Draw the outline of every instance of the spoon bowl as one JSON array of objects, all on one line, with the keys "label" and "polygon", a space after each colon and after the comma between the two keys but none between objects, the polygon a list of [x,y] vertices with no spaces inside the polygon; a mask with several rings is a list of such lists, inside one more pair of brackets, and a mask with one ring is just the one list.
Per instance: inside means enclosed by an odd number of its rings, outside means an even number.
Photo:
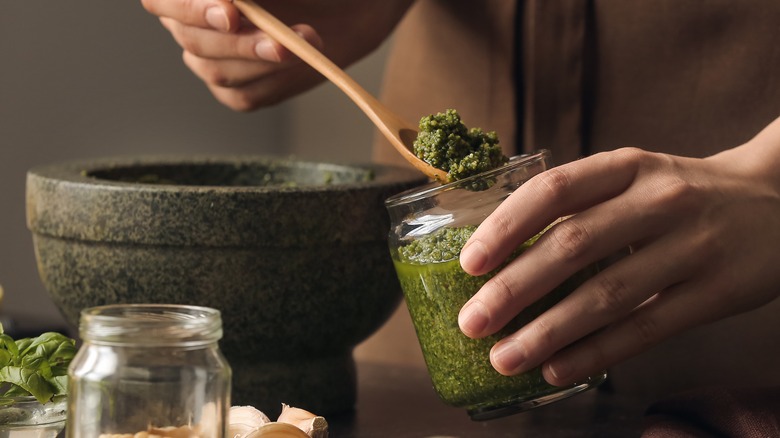
[{"label": "spoon bowl", "polygon": [[250,21],[332,82],[340,89],[363,111],[398,152],[417,169],[432,179],[447,182],[447,172],[432,166],[415,155],[413,151],[413,143],[417,136],[417,128],[390,110],[362,87],[351,77],[328,58],[289,27],[252,0],[233,0],[236,6]]}]

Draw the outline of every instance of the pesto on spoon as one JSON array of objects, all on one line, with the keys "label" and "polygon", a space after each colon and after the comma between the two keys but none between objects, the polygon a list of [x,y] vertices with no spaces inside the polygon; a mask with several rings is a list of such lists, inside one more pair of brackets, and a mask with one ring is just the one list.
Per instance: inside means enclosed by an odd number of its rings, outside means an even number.
[{"label": "pesto on spoon", "polygon": [[467,128],[456,110],[449,109],[442,113],[422,117],[419,124],[419,133],[413,144],[413,149],[416,156],[434,167],[447,172],[447,182],[458,180],[500,167],[508,162],[508,158],[502,153],[497,134],[493,131],[486,132],[479,128]]}]

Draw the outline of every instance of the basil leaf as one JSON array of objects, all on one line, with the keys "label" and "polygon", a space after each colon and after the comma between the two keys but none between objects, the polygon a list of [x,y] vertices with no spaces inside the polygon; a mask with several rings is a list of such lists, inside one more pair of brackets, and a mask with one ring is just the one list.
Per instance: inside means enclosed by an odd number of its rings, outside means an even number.
[{"label": "basil leaf", "polygon": [[77,351],[74,340],[55,332],[45,333],[35,338],[25,338],[14,341],[10,336],[4,334],[0,325],[0,392],[4,392],[5,397],[27,396],[32,395],[41,403],[45,403],[51,400],[53,396],[67,394],[67,368]]},{"label": "basil leaf", "polygon": [[49,381],[47,382],[55,389],[54,394],[56,395],[63,394],[67,394],[68,384],[68,379],[67,375],[59,375],[47,380]]},{"label": "basil leaf", "polygon": [[9,336],[5,334],[0,334],[0,346],[4,347],[11,355],[12,357],[16,357],[19,353],[17,345],[15,341]]},{"label": "basil leaf", "polygon": [[12,353],[6,350],[0,350],[0,367],[3,367],[11,364],[13,357]]},{"label": "basil leaf", "polygon": [[8,366],[0,369],[0,381],[13,384],[27,391],[37,399],[41,403],[45,403],[51,400],[54,393],[49,383],[35,370],[13,366]]}]

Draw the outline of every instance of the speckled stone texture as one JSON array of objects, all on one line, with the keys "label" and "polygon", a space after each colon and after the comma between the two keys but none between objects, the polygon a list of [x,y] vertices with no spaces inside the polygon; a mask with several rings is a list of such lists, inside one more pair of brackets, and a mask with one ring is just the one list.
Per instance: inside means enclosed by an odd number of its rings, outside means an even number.
[{"label": "speckled stone texture", "polygon": [[27,180],[27,221],[33,237],[40,276],[54,302],[70,322],[76,325],[82,308],[111,303],[180,303],[214,307],[222,311],[225,335],[220,345],[233,369],[233,404],[251,404],[274,416],[283,402],[325,415],[351,409],[356,401],[353,347],[381,326],[402,298],[387,246],[389,223],[383,201],[391,195],[423,183],[425,178],[413,170],[378,166],[346,166],[285,160],[266,157],[164,157],[107,159],[56,164],[30,169]]}]

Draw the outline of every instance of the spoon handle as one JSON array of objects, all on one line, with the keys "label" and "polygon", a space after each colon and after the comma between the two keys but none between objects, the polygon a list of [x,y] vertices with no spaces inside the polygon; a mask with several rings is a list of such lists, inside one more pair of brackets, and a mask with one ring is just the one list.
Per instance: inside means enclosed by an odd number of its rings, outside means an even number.
[{"label": "spoon handle", "polygon": [[344,71],[289,27],[252,0],[233,0],[234,4],[251,22],[323,75],[339,88],[361,109],[401,155],[418,170],[436,180],[446,181],[447,173],[430,165],[416,156],[412,150],[414,141],[417,136],[417,129],[391,111],[364,89]]}]

